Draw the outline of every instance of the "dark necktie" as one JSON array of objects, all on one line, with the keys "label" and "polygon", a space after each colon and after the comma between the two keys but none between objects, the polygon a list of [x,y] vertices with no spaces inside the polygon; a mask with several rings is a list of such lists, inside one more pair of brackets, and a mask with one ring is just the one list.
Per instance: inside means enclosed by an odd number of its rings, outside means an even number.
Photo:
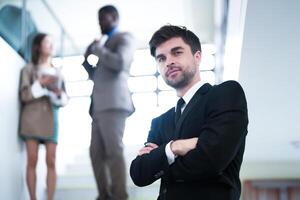
[{"label": "dark necktie", "polygon": [[175,114],[175,125],[177,123],[181,115],[181,111],[182,107],[185,103],[186,102],[182,99],[184,98],[180,98],[177,102]]}]

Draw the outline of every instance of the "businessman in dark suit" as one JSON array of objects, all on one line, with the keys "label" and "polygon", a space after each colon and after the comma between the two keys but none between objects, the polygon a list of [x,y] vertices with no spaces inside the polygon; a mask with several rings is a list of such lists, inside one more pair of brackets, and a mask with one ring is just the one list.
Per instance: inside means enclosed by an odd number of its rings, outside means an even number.
[{"label": "businessman in dark suit", "polygon": [[[117,10],[114,6],[108,5],[101,8],[98,13],[100,27],[101,27],[102,36],[100,40],[96,40],[89,45],[86,51],[83,65],[89,75],[89,77],[94,83],[92,95],[92,103],[90,108],[90,112],[92,119],[92,133],[90,149],[90,154],[99,194],[98,199],[105,200],[110,200],[114,199],[121,200],[126,200],[128,196],[126,188],[126,173],[125,160],[123,154],[123,144],[122,140],[124,131],[126,118],[134,112],[134,108],[127,82],[135,48],[135,43],[131,34],[124,32],[120,32],[117,30],[119,19],[119,15]],[[91,54],[98,56],[99,60],[96,67],[91,66],[86,59]]]},{"label": "businessman in dark suit", "polygon": [[158,117],[152,120],[151,128],[145,146],[139,151],[138,156],[131,162],[130,174],[134,183],[139,186],[146,186],[161,178],[159,195],[158,200],[239,200],[241,189],[239,174],[244,152],[248,121],[246,100],[242,87],[235,81],[228,81],[215,86],[202,82],[200,77],[199,66],[201,59],[201,43],[195,34],[183,27],[168,25],[160,28],[152,37],[149,43],[151,52],[157,63],[161,74],[166,83],[175,89],[180,99],[175,107]]}]

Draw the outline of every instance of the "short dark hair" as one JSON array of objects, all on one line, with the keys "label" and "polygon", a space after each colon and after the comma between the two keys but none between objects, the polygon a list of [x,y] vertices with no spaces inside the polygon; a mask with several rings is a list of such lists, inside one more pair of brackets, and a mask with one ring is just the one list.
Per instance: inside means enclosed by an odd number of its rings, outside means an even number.
[{"label": "short dark hair", "polygon": [[41,46],[41,44],[43,40],[47,35],[48,37],[48,34],[44,33],[38,33],[38,35],[37,33],[33,39],[31,51],[31,60],[34,65],[37,65],[39,61],[41,52],[40,48]]},{"label": "short dark hair", "polygon": [[163,26],[158,30],[154,33],[149,43],[150,48],[150,52],[153,57],[155,57],[156,49],[159,45],[170,39],[175,37],[179,37],[182,38],[185,43],[189,45],[193,54],[200,50],[201,53],[201,44],[199,39],[194,33],[183,26],[167,25]]},{"label": "short dark hair", "polygon": [[119,14],[118,11],[115,6],[111,5],[108,5],[101,7],[98,12],[98,16],[100,16],[100,13],[110,13],[114,15],[118,18],[119,18]]}]

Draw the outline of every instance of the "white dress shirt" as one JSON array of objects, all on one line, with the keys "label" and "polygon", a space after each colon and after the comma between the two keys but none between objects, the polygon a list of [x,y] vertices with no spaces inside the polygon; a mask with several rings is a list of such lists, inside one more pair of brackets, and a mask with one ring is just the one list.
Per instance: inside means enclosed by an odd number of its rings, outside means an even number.
[{"label": "white dress shirt", "polygon": [[[205,82],[199,81],[190,88],[183,97],[182,97],[185,102],[181,109],[181,113],[183,112],[186,107],[186,106],[190,101],[197,91],[204,83]],[[174,154],[171,149],[171,146],[170,146],[173,141],[171,141],[166,145],[165,150],[165,151],[168,161],[169,165],[170,165],[174,162],[177,155]],[[176,108],[175,109],[176,111]]]}]

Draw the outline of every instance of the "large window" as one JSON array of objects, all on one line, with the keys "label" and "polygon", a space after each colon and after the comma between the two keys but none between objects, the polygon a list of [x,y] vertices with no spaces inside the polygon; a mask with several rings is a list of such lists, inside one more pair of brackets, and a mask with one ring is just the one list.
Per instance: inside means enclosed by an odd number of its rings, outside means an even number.
[{"label": "large window", "polygon": [[[128,83],[132,96],[136,110],[134,114],[127,119],[124,140],[124,144],[141,144],[146,140],[152,118],[159,115],[174,106],[177,100],[175,92],[172,88],[166,85],[159,74],[154,59],[150,56],[149,49],[144,49],[135,51],[134,60],[131,67],[130,76]],[[54,59],[55,66],[62,66],[62,72],[65,78],[68,95],[71,97],[69,105],[61,110],[61,141],[72,140],[72,145],[75,141],[79,145],[88,146],[90,138],[90,124],[91,120],[88,114],[88,111],[93,84],[88,78],[87,74],[81,64],[83,60],[83,56],[76,56],[72,57],[67,57],[62,59],[58,58]],[[215,65],[214,50],[211,50],[211,45],[203,45],[202,61],[200,68],[201,79],[212,84],[215,84],[215,75],[214,71]]]}]

